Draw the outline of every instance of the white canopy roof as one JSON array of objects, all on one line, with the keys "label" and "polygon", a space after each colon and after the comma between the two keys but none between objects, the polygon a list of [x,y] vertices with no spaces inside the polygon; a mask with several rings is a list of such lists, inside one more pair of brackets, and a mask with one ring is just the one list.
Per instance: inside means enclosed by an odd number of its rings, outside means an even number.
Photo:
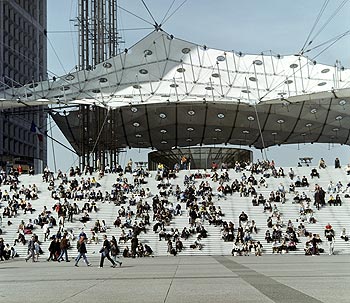
[{"label": "white canopy roof", "polygon": [[[178,39],[162,31],[154,31],[129,49],[89,70],[83,70],[68,74],[52,81],[34,83],[18,88],[6,88],[0,92],[0,109],[58,103],[91,105],[89,114],[83,118],[79,110],[68,110],[52,116],[78,154],[94,150],[96,141],[106,149],[124,147],[153,148],[165,150],[180,146],[222,144],[247,145],[262,148],[278,144],[316,142],[350,144],[350,70],[339,67],[320,64],[300,55],[283,56],[270,54],[250,55],[213,49]],[[96,114],[96,105],[104,109]],[[88,129],[87,125],[95,126]]]},{"label": "white canopy roof", "polygon": [[[316,99],[324,97],[323,92],[333,92],[337,95],[344,95],[343,89],[350,87],[350,70],[316,63],[301,55],[293,55],[285,56],[269,54],[247,55],[231,51],[223,51],[202,46],[176,38],[162,31],[154,31],[129,49],[89,70],[77,71],[63,76],[58,79],[29,84],[19,88],[8,88],[0,92],[0,108],[7,108],[28,105],[53,104],[59,102],[81,104],[93,104],[104,107],[116,108],[131,104],[136,105],[142,103],[150,104],[166,102],[194,102],[198,101],[217,102],[238,102],[255,103],[272,101],[279,102],[289,102]],[[347,89],[344,97],[350,97]]]}]

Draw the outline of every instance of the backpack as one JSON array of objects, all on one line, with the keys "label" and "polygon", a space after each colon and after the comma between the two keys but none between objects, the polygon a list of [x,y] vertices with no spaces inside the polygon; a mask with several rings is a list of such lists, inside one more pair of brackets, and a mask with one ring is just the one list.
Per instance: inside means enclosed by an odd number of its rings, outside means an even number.
[{"label": "backpack", "polygon": [[118,255],[120,252],[120,250],[118,246],[114,244],[111,246],[111,255],[114,256]]}]

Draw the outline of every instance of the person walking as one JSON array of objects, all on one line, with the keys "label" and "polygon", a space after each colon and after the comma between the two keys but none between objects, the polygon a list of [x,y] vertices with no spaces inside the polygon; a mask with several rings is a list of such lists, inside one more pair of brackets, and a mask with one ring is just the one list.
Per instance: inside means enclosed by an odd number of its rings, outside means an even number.
[{"label": "person walking", "polygon": [[25,259],[26,263],[31,257],[34,263],[35,261],[35,236],[33,235],[29,241],[28,246],[28,254],[26,258]]},{"label": "person walking", "polygon": [[76,258],[75,259],[75,266],[78,267],[78,264],[81,258],[83,258],[87,266],[91,266],[91,262],[90,264],[86,256],[87,251],[85,242],[85,238],[84,236],[80,236],[79,241],[78,239],[77,246],[78,254]]},{"label": "person walking", "polygon": [[65,256],[65,260],[66,262],[70,262],[68,258],[68,241],[67,236],[68,235],[64,234],[60,242],[60,251],[61,251],[59,256],[57,260],[59,263],[62,259],[63,262],[63,256]]},{"label": "person walking", "polygon": [[103,246],[100,250],[101,256],[100,262],[100,266],[98,267],[102,268],[104,263],[104,259],[106,258],[112,263],[112,267],[115,267],[116,265],[116,263],[111,259],[110,255],[111,245],[108,239],[107,240],[107,235],[104,235],[103,238],[104,239]]},{"label": "person walking", "polygon": [[38,240],[36,239],[35,238],[34,247],[34,262],[39,262],[39,257],[41,250],[41,248]]},{"label": "person walking", "polygon": [[111,256],[114,262],[117,262],[121,267],[122,263],[119,258],[118,255],[120,252],[120,250],[117,244],[117,241],[114,236],[113,236],[110,242],[111,246]]},{"label": "person walking", "polygon": [[59,241],[57,237],[55,236],[53,236],[48,249],[49,251],[49,258],[48,256],[47,261],[53,260],[51,261],[57,261],[56,256],[57,258],[57,249],[59,245],[59,243],[57,244],[58,240]]}]

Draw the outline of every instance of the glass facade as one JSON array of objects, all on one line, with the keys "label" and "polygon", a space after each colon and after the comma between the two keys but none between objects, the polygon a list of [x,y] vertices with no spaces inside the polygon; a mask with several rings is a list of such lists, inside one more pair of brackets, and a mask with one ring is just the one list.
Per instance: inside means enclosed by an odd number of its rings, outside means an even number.
[{"label": "glass facade", "polygon": [[234,166],[235,161],[252,161],[252,152],[246,149],[211,147],[193,147],[191,148],[180,148],[163,151],[155,151],[148,154],[148,166],[150,170],[156,170],[159,162],[161,163],[169,169],[173,169],[177,163],[181,168],[192,169],[207,169],[211,168],[214,162],[219,168],[224,162],[229,168]]},{"label": "glass facade", "polygon": [[[46,21],[47,0],[5,0],[0,2],[0,99],[1,97],[1,90],[13,87],[17,87],[37,81],[46,79],[47,69]],[[6,110],[0,112],[0,166],[24,163],[35,166],[36,171],[41,171],[46,164],[47,160],[47,155],[46,137],[41,141],[37,135],[30,130],[33,121],[43,134],[46,132],[46,121],[47,115],[44,108],[38,108],[30,107],[20,109]],[[18,102],[25,102],[27,96],[23,95],[18,97]],[[33,87],[33,94],[35,94],[35,87]]]}]

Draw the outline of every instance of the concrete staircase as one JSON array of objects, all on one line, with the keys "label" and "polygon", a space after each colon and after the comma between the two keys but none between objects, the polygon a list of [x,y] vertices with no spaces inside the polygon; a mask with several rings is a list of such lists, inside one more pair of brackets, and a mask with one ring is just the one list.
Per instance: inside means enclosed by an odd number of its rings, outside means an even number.
[{"label": "concrete staircase", "polygon": [[[235,193],[219,200],[217,196],[213,199],[215,205],[219,205],[225,215],[223,219],[228,222],[233,221],[238,227],[238,217],[242,211],[246,212],[251,220],[255,220],[258,228],[258,234],[252,234],[253,240],[258,240],[264,245],[264,253],[272,254],[272,246],[265,241],[266,221],[270,213],[263,213],[263,206],[252,206],[251,197],[240,197],[239,193]],[[336,233],[335,252],[342,254],[350,254],[350,243],[340,239],[339,235],[343,226],[350,232],[349,216],[350,212],[349,199],[344,197],[345,193],[340,193],[343,202],[341,206],[326,206],[318,211],[311,203],[318,223],[314,224],[304,223],[308,231],[319,234],[325,243],[323,235],[325,224],[331,223]],[[36,184],[39,190],[39,199],[32,201],[33,207],[37,210],[32,213],[23,214],[21,210],[15,218],[3,218],[2,227],[4,241],[12,245],[17,235],[16,231],[22,219],[27,223],[30,217],[34,221],[45,205],[50,210],[55,203],[47,189],[47,184],[42,182],[41,175],[30,176],[22,174],[20,185]],[[84,225],[78,220],[81,215],[75,215],[74,222],[65,224],[65,229],[73,229],[77,236],[83,227],[89,238],[91,235],[91,229],[97,219],[104,220],[109,228],[106,233],[111,238],[112,234],[118,239],[121,232],[121,228],[114,228],[113,223],[121,206],[116,206],[112,203],[97,202],[98,212],[92,212],[90,216],[91,220]],[[221,240],[221,228],[202,222],[208,233],[208,237],[202,240],[203,250],[193,249],[189,247],[195,240],[194,236],[190,237],[187,241],[183,240],[185,248],[180,255],[227,255],[231,253],[233,243]],[[297,188],[298,192],[303,192],[313,200],[313,190],[316,183],[326,189],[330,179],[335,183],[341,181],[345,188],[350,179],[343,169],[335,169],[330,167],[320,170],[320,178],[311,179],[310,175],[311,167],[293,167],[295,174],[301,176],[307,176],[310,186],[306,188]],[[286,193],[286,203],[278,203],[278,208],[282,215],[283,222],[287,223],[290,218],[296,228],[298,224],[296,221],[299,217],[299,205],[292,203],[294,194]],[[139,238],[140,242],[146,243],[152,247],[155,255],[167,255],[167,245],[165,240],[159,241],[158,235],[152,231],[152,222],[146,234],[142,233]],[[268,188],[257,188],[258,195],[261,191],[266,199],[272,190],[276,191],[278,186],[281,182],[287,190],[291,181],[289,177],[271,178],[267,178]],[[188,226],[188,214],[184,204],[182,204],[182,215],[174,217],[167,229],[176,228],[181,232],[184,226]],[[101,184],[101,192],[110,191],[117,177],[117,174],[106,174],[102,179],[97,181]],[[154,171],[148,179],[145,186],[154,194],[158,193],[157,183]],[[39,237],[43,251],[47,256],[49,241],[44,241],[43,230],[37,227],[33,230]],[[180,188],[184,188],[183,182],[185,174],[189,174],[189,171],[180,171],[177,178],[170,181],[174,187],[178,184]],[[101,244],[88,244],[88,254],[97,256]],[[28,247],[18,243],[15,247],[20,257],[25,257]],[[298,254],[303,254],[305,238],[300,238],[297,251],[289,253]],[[240,180],[242,173],[238,173],[229,170],[230,184],[235,179]],[[213,182],[209,177],[204,180],[209,181],[215,193],[218,186],[218,182]],[[168,200],[176,205],[176,196],[170,196]],[[75,243],[73,243],[70,255],[76,255]],[[7,202],[1,201],[1,215]],[[133,182],[132,174],[126,174],[129,182]],[[9,190],[9,186],[3,185],[0,190]],[[78,201],[78,205],[81,209],[85,201]],[[152,206],[152,198],[147,198],[147,202]],[[57,227],[51,230],[51,235],[55,234]],[[121,250],[128,244],[130,249],[130,242],[125,245],[121,244]],[[8,219],[12,222],[12,226],[7,226]],[[195,184],[198,185],[203,179],[198,179]],[[135,206],[131,206],[132,211],[136,212]],[[289,166],[283,170],[288,173]],[[255,177],[260,180],[261,174]],[[26,235],[26,239],[30,239],[30,235]],[[59,185],[57,180],[54,185]],[[327,249],[324,242],[323,248]],[[102,241],[102,235],[98,236]],[[249,176],[249,172],[244,173]],[[151,219],[153,214],[149,214]]]}]

